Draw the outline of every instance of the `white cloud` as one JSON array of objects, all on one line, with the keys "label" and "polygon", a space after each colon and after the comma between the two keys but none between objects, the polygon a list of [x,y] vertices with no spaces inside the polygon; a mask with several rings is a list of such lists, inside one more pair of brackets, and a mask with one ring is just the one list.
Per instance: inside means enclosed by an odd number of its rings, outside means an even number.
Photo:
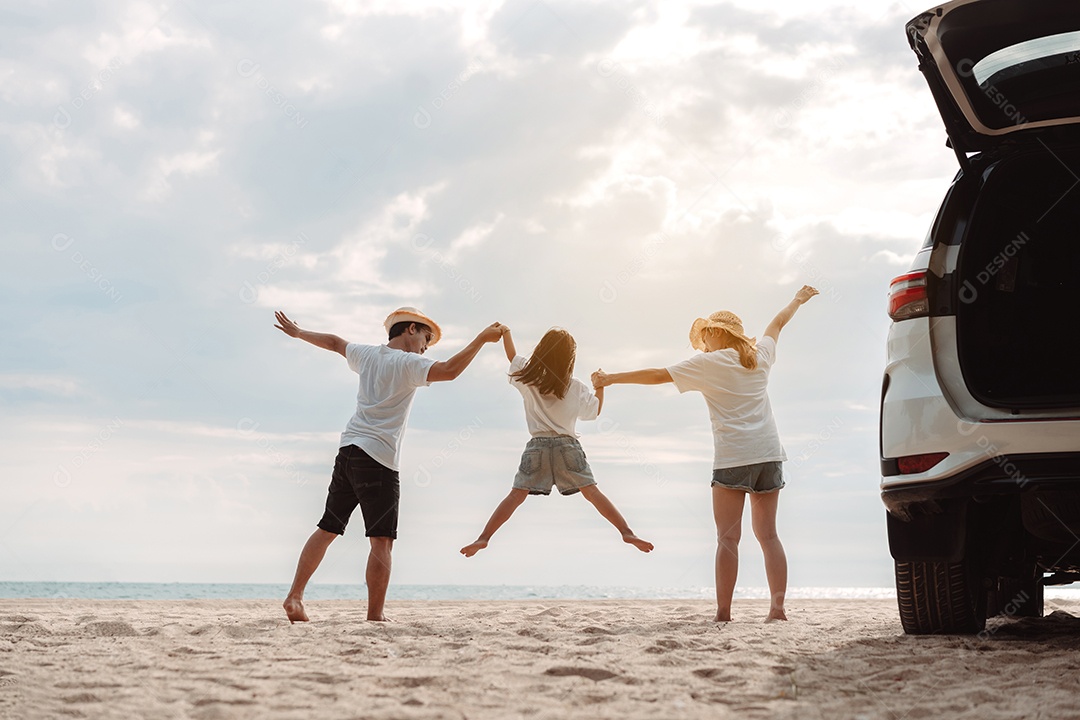
[{"label": "white cloud", "polygon": [[76,378],[64,376],[34,374],[0,373],[0,390],[31,390],[64,397],[75,397],[86,394]]}]

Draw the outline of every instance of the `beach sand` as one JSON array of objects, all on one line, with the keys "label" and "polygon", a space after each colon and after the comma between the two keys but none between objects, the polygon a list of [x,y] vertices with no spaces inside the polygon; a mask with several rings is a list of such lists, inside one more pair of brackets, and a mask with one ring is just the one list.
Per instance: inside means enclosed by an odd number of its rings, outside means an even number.
[{"label": "beach sand", "polygon": [[455,718],[955,718],[1080,718],[1080,602],[1047,601],[1048,618],[991,622],[984,637],[908,637],[900,630],[894,600],[790,600],[788,623],[761,623],[768,605],[763,601],[735,601],[735,623],[714,623],[712,605],[703,601],[390,601],[388,611],[394,623],[367,623],[362,601],[309,601],[312,623],[290,625],[275,601],[94,601],[64,600],[0,600],[0,717],[5,718]]}]

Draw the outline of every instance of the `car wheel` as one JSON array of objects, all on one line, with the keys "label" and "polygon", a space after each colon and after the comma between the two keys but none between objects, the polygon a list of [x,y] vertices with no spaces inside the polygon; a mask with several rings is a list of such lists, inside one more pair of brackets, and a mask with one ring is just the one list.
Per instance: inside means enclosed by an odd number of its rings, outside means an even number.
[{"label": "car wheel", "polygon": [[985,626],[987,593],[982,584],[981,573],[973,561],[968,559],[958,562],[895,562],[895,573],[900,619],[906,634],[972,634],[980,632]]}]

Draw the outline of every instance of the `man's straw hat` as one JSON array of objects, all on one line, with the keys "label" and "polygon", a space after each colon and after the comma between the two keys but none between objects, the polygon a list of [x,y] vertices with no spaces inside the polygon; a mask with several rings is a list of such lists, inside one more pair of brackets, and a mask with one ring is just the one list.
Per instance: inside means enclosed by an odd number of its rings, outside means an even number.
[{"label": "man's straw hat", "polygon": [[712,314],[707,318],[699,318],[695,320],[689,334],[690,342],[694,348],[703,351],[707,350],[702,337],[704,330],[711,328],[721,328],[752,345],[755,343],[755,338],[750,338],[745,335],[741,319],[731,311],[719,311]]},{"label": "man's straw hat", "polygon": [[384,327],[388,333],[393,326],[400,322],[413,322],[422,324],[428,326],[432,332],[432,338],[428,346],[434,346],[441,338],[441,330],[438,324],[417,309],[412,307],[401,307],[391,313],[384,322]]}]

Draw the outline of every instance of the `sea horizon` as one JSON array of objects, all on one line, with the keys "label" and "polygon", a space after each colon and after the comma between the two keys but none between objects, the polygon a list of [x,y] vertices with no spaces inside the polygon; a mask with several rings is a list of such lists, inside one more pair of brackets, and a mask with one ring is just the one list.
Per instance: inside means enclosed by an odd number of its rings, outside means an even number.
[{"label": "sea horizon", "polygon": [[[289,588],[288,583],[202,583],[180,582],[128,582],[0,581],[0,599],[102,599],[135,600],[258,599],[278,599],[284,597]],[[711,599],[715,592],[712,586],[684,587],[558,585],[441,585],[391,584],[387,599],[406,600],[518,600],[541,599],[568,600],[610,599]],[[895,589],[874,587],[856,588],[793,588],[788,591],[788,598],[877,599],[895,597]],[[306,589],[305,597],[310,600],[342,600],[367,598],[364,584],[313,584]],[[735,599],[768,598],[768,588],[745,587],[736,589]]]},{"label": "sea horizon", "polygon": [[[203,583],[181,582],[128,582],[0,581],[0,599],[168,600],[239,600],[282,599],[289,589],[288,583]],[[712,586],[670,587],[634,586],[543,585],[444,585],[392,584],[387,592],[389,600],[479,600],[544,600],[651,599],[713,599],[715,590]],[[895,587],[789,587],[787,599],[890,599],[896,597]],[[307,600],[362,600],[367,597],[364,584],[324,584],[310,584],[304,594]],[[735,590],[735,599],[768,599],[769,593],[766,587],[740,587]],[[1080,588],[1054,587],[1044,590],[1047,598],[1080,599]]]}]

